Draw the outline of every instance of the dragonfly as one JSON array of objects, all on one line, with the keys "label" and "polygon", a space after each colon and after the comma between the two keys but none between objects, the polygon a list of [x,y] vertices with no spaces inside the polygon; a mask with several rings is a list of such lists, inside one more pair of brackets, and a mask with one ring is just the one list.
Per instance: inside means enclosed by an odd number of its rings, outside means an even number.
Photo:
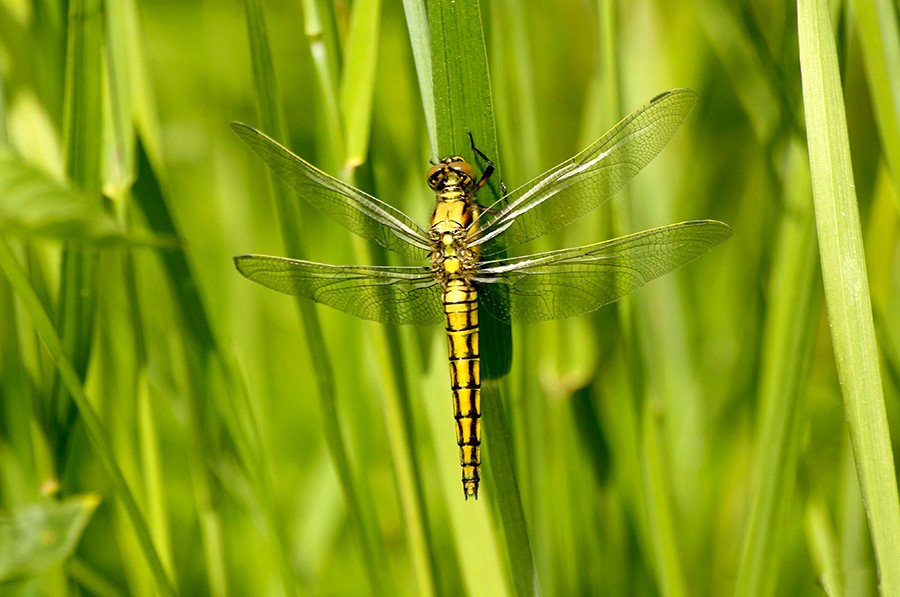
[{"label": "dragonfly", "polygon": [[578,316],[617,300],[649,281],[684,265],[732,235],[730,226],[716,220],[693,220],[655,228],[585,246],[509,257],[506,251],[567,225],[606,202],[664,148],[695,104],[696,94],[687,88],[663,92],[625,118],[580,153],[485,206],[478,205],[475,196],[494,172],[494,164],[472,144],[472,149],[486,164],[481,175],[459,155],[442,158],[427,171],[427,183],[436,196],[429,228],[423,228],[397,208],[318,169],[266,135],[243,123],[232,123],[233,130],[297,195],[355,234],[410,259],[427,263],[415,265],[334,265],[267,255],[244,255],[233,258],[241,275],[272,290],[309,299],[363,319],[392,324],[437,325],[444,322],[447,335],[451,389],[464,496],[478,498],[481,460],[481,389],[479,334],[479,308],[503,322],[526,323]]}]

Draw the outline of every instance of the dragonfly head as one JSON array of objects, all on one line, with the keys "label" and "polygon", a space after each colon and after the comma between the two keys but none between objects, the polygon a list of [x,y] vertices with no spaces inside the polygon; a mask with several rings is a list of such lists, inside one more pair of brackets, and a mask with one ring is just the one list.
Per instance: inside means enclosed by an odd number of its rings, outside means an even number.
[{"label": "dragonfly head", "polygon": [[461,156],[452,156],[445,158],[430,168],[427,175],[428,183],[431,189],[438,192],[454,187],[467,191],[471,191],[475,184],[476,179],[474,170]]}]

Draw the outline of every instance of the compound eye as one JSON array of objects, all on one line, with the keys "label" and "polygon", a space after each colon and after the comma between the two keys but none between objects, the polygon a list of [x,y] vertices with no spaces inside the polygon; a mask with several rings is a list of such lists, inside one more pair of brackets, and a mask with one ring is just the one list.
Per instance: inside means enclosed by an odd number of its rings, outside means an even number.
[{"label": "compound eye", "polygon": [[445,172],[446,164],[442,162],[436,164],[429,169],[427,175],[428,184],[431,189],[436,190],[443,181],[445,177]]},{"label": "compound eye", "polygon": [[452,165],[453,169],[462,177],[470,181],[475,180],[475,174],[473,169],[463,158],[458,158],[458,161],[455,161]]}]

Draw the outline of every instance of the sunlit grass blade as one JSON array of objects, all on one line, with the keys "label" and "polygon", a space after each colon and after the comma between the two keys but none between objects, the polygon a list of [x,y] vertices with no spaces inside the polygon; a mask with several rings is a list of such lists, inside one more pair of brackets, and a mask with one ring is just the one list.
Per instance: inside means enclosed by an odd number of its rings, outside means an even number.
[{"label": "sunlit grass blade", "polygon": [[470,595],[482,593],[501,597],[510,594],[512,589],[504,572],[506,559],[502,533],[498,533],[496,524],[483,504],[490,504],[494,486],[492,460],[483,458],[482,475],[478,501],[464,499],[460,482],[458,450],[454,449],[455,435],[452,418],[448,419],[446,347],[446,340],[435,334],[432,338],[431,358],[433,363],[418,386],[421,396],[433,403],[423,410],[431,436],[430,447],[437,474],[430,496],[438,507],[430,509],[434,516],[447,518],[441,526],[445,541],[452,541],[452,545],[444,544],[439,565],[441,576],[440,593],[461,594],[463,589]]},{"label": "sunlit grass blade", "polygon": [[435,103],[432,82],[432,60],[428,21],[424,0],[404,0],[403,5],[415,63],[418,82],[432,154],[437,154]]},{"label": "sunlit grass blade", "polygon": [[105,150],[103,154],[103,185],[105,194],[119,202],[119,209],[127,209],[124,197],[136,177],[135,166],[135,131],[132,124],[134,95],[138,88],[131,83],[137,78],[133,73],[138,67],[137,55],[139,51],[132,26],[134,7],[131,0],[125,0],[118,2],[104,4],[106,23],[106,42],[108,50],[106,64],[106,94],[108,110],[104,110]]},{"label": "sunlit grass blade", "polygon": [[[312,55],[325,122],[321,129],[322,136],[330,142],[323,149],[329,150],[330,165],[336,165],[343,172],[347,165],[342,160],[346,154],[344,130],[344,124],[341,118],[339,96],[337,86],[339,78],[337,71],[337,42],[335,33],[330,26],[330,16],[321,14],[321,6],[314,0],[303,0],[304,30]],[[319,163],[328,170],[329,163]]]},{"label": "sunlit grass blade", "polygon": [[362,0],[353,3],[341,74],[339,94],[346,136],[346,146],[345,164],[351,169],[365,162],[367,156],[372,114],[372,100],[378,52],[381,4],[381,0]]},{"label": "sunlit grass blade", "polygon": [[[424,500],[424,488],[413,441],[415,436],[410,404],[411,398],[406,376],[407,366],[398,329],[390,326],[373,328],[373,352],[379,364],[382,383],[381,405],[388,436],[391,462],[405,524],[405,530],[418,593],[426,595],[434,591],[436,558],[427,524],[427,510]],[[343,122],[346,142],[343,146],[332,143],[332,150],[342,168],[342,179],[353,184],[357,178],[365,185],[372,177],[372,166],[367,163],[369,131],[373,106],[373,78],[379,38],[377,28],[381,23],[373,17],[380,13],[380,2],[357,3],[350,24],[350,29],[340,57],[345,66],[340,74],[340,90],[324,89],[322,101],[327,105],[332,94],[339,98],[338,110],[339,120]],[[369,244],[364,245],[353,238],[356,257],[362,263],[376,263],[385,260],[383,252]],[[367,499],[361,503],[360,516],[369,520],[371,528],[375,527],[376,496],[363,496]],[[383,553],[373,544],[376,565],[374,571],[389,579]],[[316,58],[314,45],[314,55],[317,65],[339,62],[337,50],[330,62]],[[368,68],[372,71],[364,74],[358,71]],[[331,83],[323,77],[323,86]]]},{"label": "sunlit grass blade", "polygon": [[841,384],[846,418],[879,569],[881,592],[886,595],[900,594],[900,513],[896,476],[884,400],[852,168],[838,62],[828,4],[823,0],[798,0],[798,23],[803,90],[816,220],[825,294],[837,371]]}]

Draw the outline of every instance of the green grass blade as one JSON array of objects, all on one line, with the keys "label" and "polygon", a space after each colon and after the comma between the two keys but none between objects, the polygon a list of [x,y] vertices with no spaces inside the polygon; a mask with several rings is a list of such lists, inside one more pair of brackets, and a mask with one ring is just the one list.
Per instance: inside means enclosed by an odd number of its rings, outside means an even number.
[{"label": "green grass blade", "polygon": [[175,595],[174,587],[168,578],[154,546],[146,521],[134,496],[130,490],[107,440],[103,424],[84,392],[80,378],[71,360],[67,357],[63,343],[46,311],[29,283],[25,272],[15,258],[9,245],[4,239],[0,239],[0,266],[29,316],[32,324],[55,363],[62,383],[75,404],[89,440],[115,491],[126,511],[155,581],[155,588],[160,594]]},{"label": "green grass blade", "polygon": [[838,459],[836,492],[837,496],[837,522],[835,526],[839,531],[839,568],[842,572],[842,589],[844,595],[856,597],[874,596],[878,594],[878,571],[876,566],[860,488],[859,479],[853,456],[849,438],[843,437],[841,443]]},{"label": "green grass blade", "polygon": [[[210,319],[199,290],[196,279],[186,255],[183,251],[160,251],[159,257],[176,296],[176,303],[181,311],[182,320],[186,330],[185,335],[206,351],[212,353],[218,350]],[[179,230],[165,199],[155,168],[144,149],[143,143],[139,142],[136,155],[137,169],[140,174],[133,189],[133,197],[153,233],[166,237],[180,238]]]},{"label": "green grass blade", "polygon": [[821,500],[815,500],[807,504],[804,523],[812,557],[819,572],[819,581],[825,593],[830,597],[842,597],[843,593],[840,572],[840,563],[837,558],[839,551],[833,530],[830,525],[827,508]]},{"label": "green grass blade", "polygon": [[[493,115],[492,101],[486,53],[481,25],[481,13],[477,2],[454,3],[448,0],[441,0],[430,5],[429,22],[431,32],[432,68],[439,156],[462,155],[471,165],[481,163],[470,147],[468,134],[472,135],[477,147],[494,162],[497,168],[488,187],[480,192],[486,196],[491,188],[497,194],[502,176]],[[511,329],[481,310],[482,376],[487,379],[498,379],[508,374],[512,360]]]},{"label": "green grass blade", "polygon": [[885,0],[857,0],[851,4],[855,9],[859,34],[858,38],[863,51],[869,88],[874,106],[874,113],[884,154],[896,188],[900,185],[900,75],[900,28],[897,21],[896,4]]},{"label": "green grass blade", "polygon": [[341,74],[339,94],[346,137],[345,163],[350,170],[365,162],[368,150],[372,113],[372,102],[378,52],[378,44],[381,4],[381,0],[361,0],[353,3],[348,35],[345,46],[344,65]]},{"label": "green grass blade", "polygon": [[435,105],[432,82],[432,60],[429,31],[428,19],[424,0],[403,0],[404,11],[411,42],[416,69],[420,94],[423,105],[427,130],[432,154],[437,155],[438,151],[437,141]]},{"label": "green grass blade", "polygon": [[390,373],[385,376],[386,392],[382,403],[397,486],[405,523],[405,529],[416,587],[415,591],[417,595],[430,596],[439,592],[436,582],[438,567],[436,547],[428,526],[428,512],[420,467],[421,459],[416,453],[414,438],[410,389],[406,381],[407,367],[399,331],[395,326],[390,326],[377,332],[375,344],[375,352],[383,371]]},{"label": "green grass blade", "polygon": [[[189,430],[189,450],[186,456],[190,465],[191,481],[201,532],[204,561],[211,594],[222,595],[226,593],[226,569],[222,541],[222,520],[212,507],[213,472],[207,465],[207,442],[212,431],[205,429],[201,423],[204,411],[214,402],[217,411],[233,432],[240,428],[227,404],[221,401],[223,394],[215,390],[214,381],[219,379],[220,372],[214,366],[221,356],[210,317],[198,285],[198,279],[184,251],[160,251],[158,255],[166,279],[173,295],[184,350],[172,357],[184,371],[184,382],[189,400],[186,426]],[[179,231],[168,205],[156,171],[139,139],[136,154],[138,176],[132,191],[133,199],[153,232],[167,236],[180,237]],[[235,432],[233,438],[239,445],[245,438]],[[221,422],[215,419],[216,426]]]},{"label": "green grass blade", "polygon": [[488,479],[493,481],[491,489],[501,515],[515,594],[520,596],[541,594],[540,584],[527,525],[516,478],[513,451],[512,437],[504,410],[498,381],[485,381],[482,387],[483,418],[490,427],[490,432],[485,434],[486,453],[490,461],[485,468],[491,469]]},{"label": "green grass blade", "polygon": [[119,208],[123,208],[127,205],[123,200],[135,179],[135,131],[132,124],[133,110],[133,97],[136,90],[132,82],[132,74],[138,64],[135,55],[139,53],[131,18],[134,8],[129,0],[104,4],[107,37],[106,65],[108,108],[104,114],[104,125],[106,133],[103,157],[104,193],[116,201]]},{"label": "green grass blade", "polygon": [[462,155],[473,164],[478,162],[469,146],[468,133],[472,134],[479,149],[491,158],[498,154],[486,53],[482,31],[481,14],[478,3],[457,3],[446,1],[436,1],[429,6],[429,23],[431,35],[432,69],[439,156]]},{"label": "green grass blade", "polygon": [[[480,150],[489,156],[498,156],[486,53],[482,29],[480,8],[477,2],[458,3],[451,0],[439,0],[430,5],[429,20],[431,39],[433,78],[439,156],[463,155],[474,164],[479,163],[469,147],[467,134],[471,134]],[[520,595],[540,594],[538,576],[525,519],[513,466],[511,438],[498,414],[503,405],[498,386],[491,381],[507,374],[511,365],[511,331],[509,326],[482,315],[480,323],[483,387],[482,406],[489,450],[485,450],[485,458],[491,458],[491,453],[497,453],[496,468],[490,477],[496,481],[491,489],[498,497],[497,503],[504,529],[514,586]],[[495,434],[490,430],[492,412],[498,426]],[[501,177],[498,170],[494,176]]]},{"label": "green grass blade", "polygon": [[798,0],[798,23],[803,90],[815,210],[825,293],[837,370],[841,384],[846,418],[879,569],[881,592],[886,595],[900,594],[900,512],[896,476],[885,408],[858,211],[856,199],[837,55],[827,2],[823,0]]},{"label": "green grass blade", "polygon": [[103,42],[102,0],[76,0],[69,5],[69,30],[66,57],[66,93],[64,118],[67,168],[68,176],[75,186],[88,194],[99,195],[100,187],[100,160],[102,121],[101,115],[102,97],[102,68],[101,49]]},{"label": "green grass blade", "polygon": [[[418,593],[427,595],[434,591],[435,559],[428,530],[425,523],[427,518],[423,487],[416,464],[409,408],[409,390],[404,372],[407,368],[397,328],[379,327],[373,331],[376,358],[385,366],[380,369],[385,391],[381,396],[381,405],[389,439],[390,454],[399,495]],[[315,50],[322,45],[311,39],[314,60],[323,90],[322,102],[329,112],[332,97],[337,97],[336,120],[344,124],[344,143],[338,144],[331,139],[331,150],[342,171],[343,180],[353,183],[356,173],[362,179],[371,177],[371,168],[355,169],[366,161],[371,121],[375,64],[378,48],[377,21],[374,17],[380,12],[380,2],[359,3],[350,24],[351,29],[341,57],[346,65],[340,76],[341,90],[333,89],[334,78],[328,69],[339,60],[337,49],[331,58],[319,56]],[[368,548],[364,553],[375,590],[384,593],[390,585],[389,569],[377,537],[376,496],[361,493],[356,503]],[[369,263],[381,261],[378,252],[354,239],[355,252],[359,261]],[[328,127],[325,134],[334,135],[336,130]]]},{"label": "green grass blade", "polygon": [[656,406],[649,400],[644,402],[642,421],[642,467],[646,505],[649,523],[652,530],[651,539],[659,588],[662,594],[671,597],[678,597],[688,595],[676,538],[675,516],[672,501],[672,490],[666,486],[669,481],[664,443],[661,437],[661,423],[655,412]]},{"label": "green grass blade", "polygon": [[[248,38],[250,46],[251,71],[253,76],[253,88],[262,130],[278,139],[287,140],[287,129],[283,107],[280,100],[280,92],[277,82],[273,60],[270,48],[266,24],[259,0],[245,0],[244,7]],[[280,199],[277,208],[283,209]],[[285,242],[299,242],[299,240],[285,240]],[[284,201],[290,205],[294,202]],[[289,225],[289,221],[282,225]]]},{"label": "green grass blade", "polygon": [[326,17],[320,13],[320,8],[316,0],[304,0],[302,4],[303,8],[305,33],[309,44],[319,88],[321,102],[325,117],[322,135],[330,141],[324,149],[330,149],[330,163],[319,163],[327,171],[329,165],[338,165],[343,173],[346,166],[342,158],[347,154],[344,144],[344,124],[341,118],[339,96],[337,88],[338,75],[336,71],[337,52],[333,32],[327,25]]},{"label": "green grass blade", "polygon": [[[375,353],[382,365],[381,370],[386,391],[382,396],[382,407],[388,432],[389,444],[413,567],[417,595],[432,595],[435,589],[436,559],[426,523],[427,511],[415,448],[410,393],[405,373],[407,369],[398,328],[387,326],[375,330]],[[379,35],[381,5],[380,0],[365,0],[354,4],[344,51],[344,67],[341,73],[340,104],[346,135],[346,155],[343,160],[346,170],[351,173],[366,161],[368,151]],[[356,241],[357,253],[366,263],[384,260],[383,251],[375,251],[371,245],[363,247]],[[371,172],[366,168],[361,174],[366,177]]]},{"label": "green grass blade", "polygon": [[817,281],[818,274],[815,238],[808,171],[803,164],[807,154],[793,144],[787,168],[794,183],[785,193],[787,207],[782,218],[775,253],[780,257],[775,263],[769,300],[770,315],[764,329],[760,391],[761,413],[757,420],[755,470],[754,480],[756,487],[744,544],[736,595],[750,597],[772,594],[777,584],[780,558],[785,542],[785,504],[791,504],[799,448],[797,435],[804,388],[806,363],[810,360],[820,307],[821,294]]},{"label": "green grass blade", "polygon": [[[100,176],[102,81],[101,49],[103,40],[103,26],[100,0],[77,0],[69,6],[66,58],[66,80],[64,114],[64,137],[67,175],[73,186],[87,195],[90,200],[100,204]],[[80,378],[84,378],[91,353],[94,310],[95,306],[94,285],[96,254],[90,250],[67,248],[63,254],[60,278],[58,323],[64,346]],[[58,450],[62,450],[76,417],[61,385],[56,383],[52,407],[56,416]]]}]

